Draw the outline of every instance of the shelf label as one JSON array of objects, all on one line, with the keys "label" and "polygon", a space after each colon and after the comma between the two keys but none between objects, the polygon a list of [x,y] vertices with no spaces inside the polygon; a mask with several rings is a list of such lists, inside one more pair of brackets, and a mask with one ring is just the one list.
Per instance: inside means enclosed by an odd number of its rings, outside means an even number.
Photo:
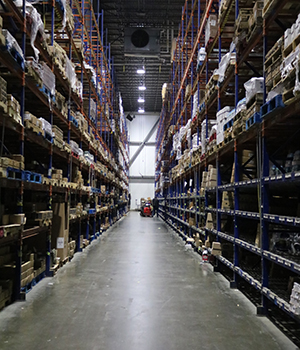
[{"label": "shelf label", "polygon": [[57,249],[63,249],[64,247],[64,237],[58,237],[57,240]]}]

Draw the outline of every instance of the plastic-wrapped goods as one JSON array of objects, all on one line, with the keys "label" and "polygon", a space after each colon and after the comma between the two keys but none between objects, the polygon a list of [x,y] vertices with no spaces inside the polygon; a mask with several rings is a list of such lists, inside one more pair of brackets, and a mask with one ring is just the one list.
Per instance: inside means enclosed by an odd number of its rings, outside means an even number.
[{"label": "plastic-wrapped goods", "polygon": [[84,61],[83,62],[84,66],[90,77],[90,79],[95,87],[96,87],[97,76],[96,75],[95,69]]},{"label": "plastic-wrapped goods", "polygon": [[2,33],[4,36],[6,40],[6,46],[8,51],[10,51],[14,50],[18,52],[23,59],[24,59],[24,56],[22,51],[18,43],[14,37],[11,34],[8,30],[4,29],[2,29]]},{"label": "plastic-wrapped goods", "polygon": [[[217,122],[216,120],[208,120],[208,124],[206,124],[206,120],[203,120],[202,124],[201,125],[201,151],[203,156],[204,152],[205,154],[206,148],[208,137],[212,128]],[[206,135],[206,127],[207,129],[207,138]]]},{"label": "plastic-wrapped goods", "polygon": [[235,45],[233,41],[230,46],[230,48],[229,52],[224,55],[221,60],[219,64],[219,67],[214,72],[215,79],[218,79],[218,82],[221,83],[224,81],[225,75],[227,69],[230,64],[235,64],[235,60],[236,54],[234,51],[235,51]]},{"label": "plastic-wrapped goods", "polygon": [[[275,88],[268,93],[266,100],[266,102],[268,102],[274,98],[275,96],[280,95],[282,94],[284,89],[284,85],[283,83],[279,83]],[[295,90],[296,88],[296,83],[295,85]],[[297,76],[296,79],[297,81]]]},{"label": "plastic-wrapped goods", "polygon": [[92,99],[90,99],[90,118],[94,123],[96,119],[96,102]]},{"label": "plastic-wrapped goods", "polygon": [[205,46],[206,46],[210,38],[214,38],[217,34],[218,29],[217,20],[217,15],[215,15],[211,14],[208,18],[205,29]]},{"label": "plastic-wrapped goods", "polygon": [[294,67],[298,65],[299,60],[300,50],[299,46],[298,45],[294,51],[293,51],[285,58],[284,59],[280,67],[281,75],[282,79],[284,79],[293,71]]},{"label": "plastic-wrapped goods", "polygon": [[193,106],[192,115],[192,119],[197,115],[198,103],[198,92],[197,90],[193,96]]},{"label": "plastic-wrapped goods", "polygon": [[66,72],[66,76],[70,83],[72,89],[75,89],[76,87],[77,78],[76,76],[75,69],[73,65],[73,64],[68,57],[65,57],[66,61],[65,68]]},{"label": "plastic-wrapped goods", "polygon": [[74,90],[78,95],[82,100],[83,89],[83,86],[81,82],[81,81],[76,80],[76,82]]},{"label": "plastic-wrapped goods", "polygon": [[167,99],[168,93],[170,90],[170,84],[166,83],[164,83],[162,87],[162,98],[163,102]]},{"label": "plastic-wrapped goods", "polygon": [[199,51],[198,50],[197,61],[197,70],[199,70],[206,58],[206,54],[205,47],[201,47]]},{"label": "plastic-wrapped goods", "polygon": [[244,85],[246,92],[246,103],[248,103],[251,99],[253,97],[258,93],[263,93],[264,89],[264,78],[262,77],[258,78],[252,78],[244,84]]},{"label": "plastic-wrapped goods", "polygon": [[236,114],[237,114],[243,110],[246,110],[247,109],[246,102],[246,98],[244,98],[238,102],[236,109]]},{"label": "plastic-wrapped goods", "polygon": [[34,52],[35,56],[35,57],[38,61],[39,55],[39,50],[35,47],[34,43],[36,39],[37,33],[40,32],[43,36],[44,32],[44,25],[40,15],[36,9],[30,4],[26,2],[26,16],[30,18],[32,24],[31,25],[31,29],[30,42]]},{"label": "plastic-wrapped goods", "polygon": [[47,65],[47,64],[43,62],[41,65],[40,75],[44,85],[50,92],[53,97],[55,94],[55,76],[51,70]]},{"label": "plastic-wrapped goods", "polygon": [[290,311],[299,316],[300,314],[300,284],[294,281],[292,291],[290,297]]},{"label": "plastic-wrapped goods", "polygon": [[39,118],[40,122],[41,121],[43,131],[44,131],[48,134],[52,136],[50,137],[53,137],[52,128],[51,124],[43,118]]},{"label": "plastic-wrapped goods", "polygon": [[198,148],[199,146],[199,141],[200,141],[197,133],[193,135],[192,136],[192,147],[194,150]]},{"label": "plastic-wrapped goods", "polygon": [[79,153],[79,146],[75,141],[71,140],[70,141],[70,145],[72,152],[78,155]]},{"label": "plastic-wrapped goods", "polygon": [[86,159],[91,163],[95,162],[94,161],[94,157],[90,152],[86,151],[84,153],[85,160]]}]

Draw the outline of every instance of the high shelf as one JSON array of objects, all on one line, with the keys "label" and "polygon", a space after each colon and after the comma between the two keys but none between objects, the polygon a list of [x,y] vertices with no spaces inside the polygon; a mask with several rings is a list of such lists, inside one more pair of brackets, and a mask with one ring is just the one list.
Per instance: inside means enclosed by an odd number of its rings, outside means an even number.
[{"label": "high shelf", "polygon": [[79,252],[127,212],[128,186],[128,134],[120,92],[116,89],[113,65],[109,44],[103,45],[103,12],[94,13],[92,1],[43,1],[32,4],[25,1],[16,2],[8,0],[1,4],[0,17],[0,206],[0,309],[16,299],[24,298],[27,292],[44,276],[52,276],[58,268],[70,260],[75,252]]},{"label": "high shelf", "polygon": [[298,1],[258,0],[230,0],[216,1],[188,0],[183,8],[180,32],[176,42],[170,79],[163,89],[163,107],[156,139],[156,193],[160,200],[160,216],[200,253],[208,253],[216,271],[223,273],[230,282],[230,286],[238,288],[246,294],[257,307],[257,312],[269,317],[299,345],[300,315],[298,292],[300,277],[300,225],[299,199],[300,157],[298,137],[300,129],[299,112],[299,41],[300,6]]}]

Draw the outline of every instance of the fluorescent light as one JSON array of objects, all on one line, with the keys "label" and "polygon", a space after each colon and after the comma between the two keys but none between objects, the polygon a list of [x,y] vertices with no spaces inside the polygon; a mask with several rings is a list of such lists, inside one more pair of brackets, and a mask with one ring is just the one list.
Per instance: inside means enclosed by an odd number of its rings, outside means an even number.
[{"label": "fluorescent light", "polygon": [[144,103],[145,102],[144,98],[142,98],[140,97],[137,101],[140,103]]},{"label": "fluorescent light", "polygon": [[145,69],[143,68],[139,69],[137,69],[137,74],[141,74],[141,75],[145,74]]},{"label": "fluorescent light", "polygon": [[139,108],[138,111],[138,113],[144,113],[144,109],[143,108]]},{"label": "fluorescent light", "polygon": [[146,89],[146,87],[144,86],[140,86],[137,88],[141,91],[147,90]]}]

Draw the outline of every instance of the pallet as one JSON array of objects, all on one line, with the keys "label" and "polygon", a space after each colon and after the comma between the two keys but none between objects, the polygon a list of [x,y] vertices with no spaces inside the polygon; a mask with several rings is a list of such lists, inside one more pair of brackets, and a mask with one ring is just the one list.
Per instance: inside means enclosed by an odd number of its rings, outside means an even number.
[{"label": "pallet", "polygon": [[78,122],[76,118],[70,115],[70,119],[71,123],[73,123],[76,128],[78,128]]},{"label": "pallet", "polygon": [[223,130],[224,132],[228,129],[232,128],[234,120],[233,118],[231,119],[227,122],[224,124]]},{"label": "pallet", "polygon": [[28,171],[24,171],[23,174],[23,180],[27,182],[37,183],[38,184],[42,184],[42,175],[40,174]]},{"label": "pallet", "polygon": [[5,178],[10,179],[22,181],[23,179],[23,172],[22,170],[9,167],[5,168],[1,168],[3,169],[6,169],[6,176],[1,176],[3,177],[7,177]]},{"label": "pallet", "polygon": [[61,149],[65,148],[64,147],[64,143],[63,140],[58,139],[54,138],[53,140],[53,144],[57,147]]},{"label": "pallet", "polygon": [[1,101],[0,102],[0,110],[3,114],[7,114],[7,106],[5,102]]},{"label": "pallet", "polygon": [[263,25],[263,21],[262,18],[257,18],[259,19],[255,22],[254,23],[251,28],[248,28],[248,32],[246,37],[246,41],[249,42],[250,42],[253,37],[256,36],[257,36],[258,33],[262,32]]},{"label": "pallet", "polygon": [[253,106],[254,103],[261,103],[262,105],[263,101],[263,93],[258,93],[256,94],[248,101],[246,107],[247,105],[247,109],[249,109],[249,106]]},{"label": "pallet", "polygon": [[294,92],[294,87],[293,87],[283,92],[282,96],[282,100],[285,105],[288,105],[292,103],[300,98],[300,96],[298,93],[295,97]]},{"label": "pallet", "polygon": [[29,130],[30,130],[38,135],[41,135],[43,131],[41,128],[37,126],[29,120],[24,120],[24,124],[26,129]]},{"label": "pallet", "polygon": [[254,113],[251,117],[246,120],[246,130],[247,130],[252,126],[257,123],[260,123],[261,122],[261,118],[260,113]]},{"label": "pallet", "polygon": [[51,225],[52,223],[52,219],[47,219],[37,220],[38,219],[34,220],[37,221],[39,225],[39,227],[47,227]]},{"label": "pallet", "polygon": [[262,101],[258,102],[257,101],[252,104],[251,107],[249,107],[246,111],[245,115],[245,119],[247,120],[253,115],[256,113],[260,113],[260,109],[262,104],[263,104],[263,101],[261,100]]},{"label": "pallet", "polygon": [[45,95],[53,102],[55,103],[55,96],[52,95],[50,90],[44,85],[43,84],[40,88],[39,86],[39,90]]},{"label": "pallet", "polygon": [[42,184],[46,185],[50,185],[51,183],[51,179],[47,178],[48,177],[43,176],[42,180]]},{"label": "pallet", "polygon": [[283,51],[283,58],[285,58],[289,56],[292,51],[296,49],[296,48],[300,43],[300,33]]},{"label": "pallet", "polygon": [[11,118],[16,122],[21,125],[23,125],[22,122],[22,120],[20,114],[10,106],[7,107],[7,111],[6,115]]},{"label": "pallet", "polygon": [[8,297],[0,301],[0,311],[10,304],[11,302],[11,296]]},{"label": "pallet", "polygon": [[283,49],[283,38],[281,37],[268,52],[266,55],[265,62],[265,70],[275,62],[276,62],[279,57],[283,58],[282,57]]},{"label": "pallet", "polygon": [[267,116],[270,113],[277,109],[279,109],[285,107],[285,106],[282,99],[282,95],[278,95],[265,104],[261,106],[260,110],[261,118],[263,118]]},{"label": "pallet", "polygon": [[232,131],[232,138],[235,139],[237,138],[246,130],[245,125],[245,121],[243,121],[243,123],[238,122],[234,123],[234,125]]}]

